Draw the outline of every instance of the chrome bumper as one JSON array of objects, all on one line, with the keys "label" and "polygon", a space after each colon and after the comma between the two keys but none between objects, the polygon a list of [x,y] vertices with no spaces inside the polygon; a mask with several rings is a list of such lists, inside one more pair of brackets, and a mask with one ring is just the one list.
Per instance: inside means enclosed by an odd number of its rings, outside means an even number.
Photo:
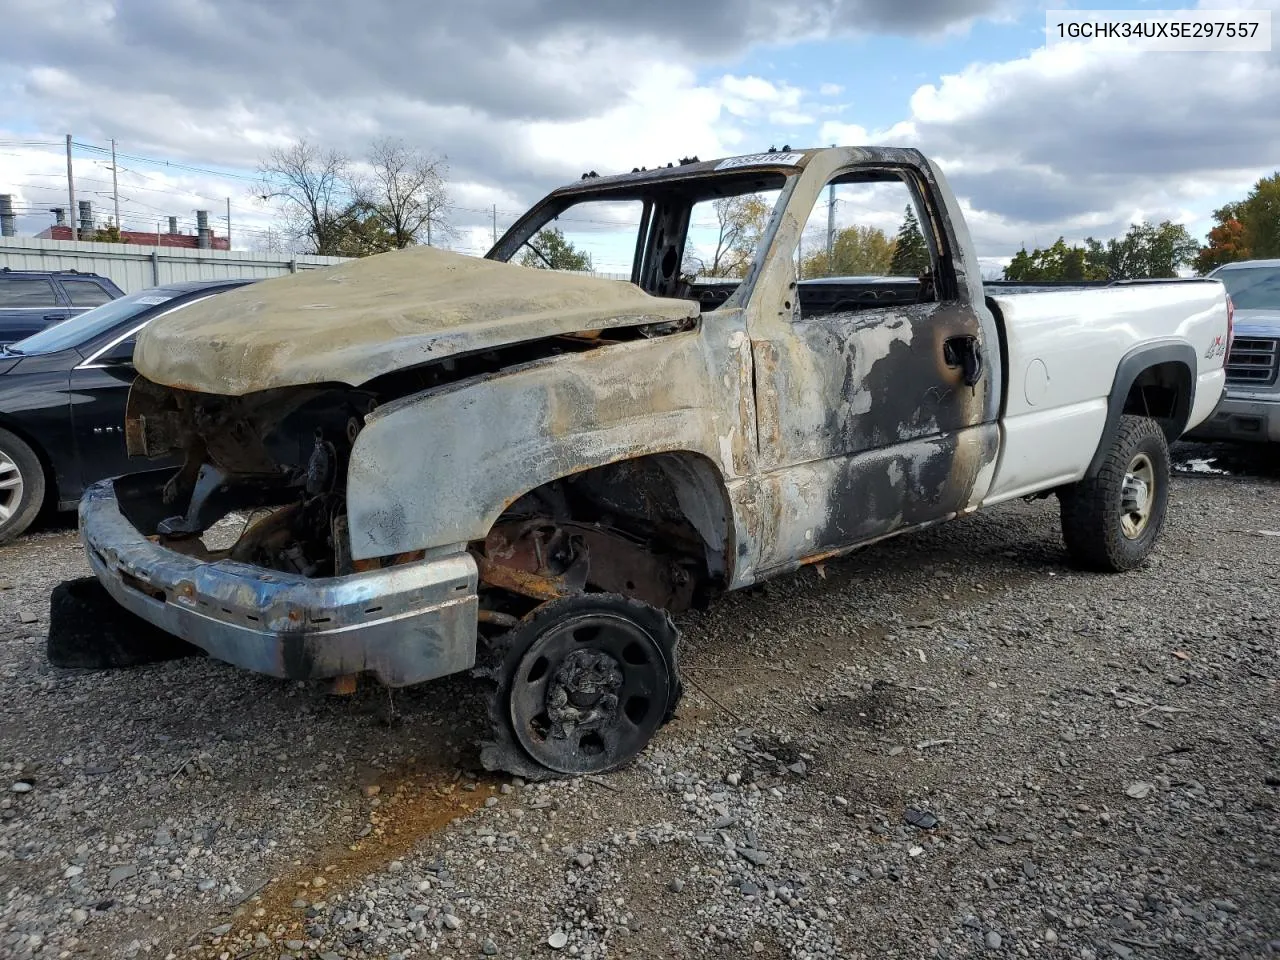
[{"label": "chrome bumper", "polygon": [[296,680],[319,679],[371,671],[386,686],[406,686],[468,669],[474,664],[477,614],[477,567],[468,553],[340,577],[312,579],[227,560],[209,562],[175,552],[147,539],[120,511],[114,480],[91,485],[79,503],[80,532],[93,573],[118,603],[132,613],[206,651],[210,656],[259,673]]}]

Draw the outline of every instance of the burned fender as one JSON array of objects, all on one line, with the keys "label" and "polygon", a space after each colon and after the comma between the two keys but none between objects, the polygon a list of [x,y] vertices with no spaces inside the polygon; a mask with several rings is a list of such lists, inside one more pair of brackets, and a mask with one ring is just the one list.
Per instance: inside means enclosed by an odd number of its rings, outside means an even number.
[{"label": "burned fender", "polygon": [[562,355],[395,401],[372,412],[355,442],[348,472],[348,511],[352,554],[355,560],[482,540],[505,508],[522,495],[550,481],[610,463],[656,453],[686,451],[706,457],[727,478],[747,472],[754,450],[754,424],[740,407],[743,377],[749,377],[749,346],[744,335],[706,329],[622,343],[583,353]]}]

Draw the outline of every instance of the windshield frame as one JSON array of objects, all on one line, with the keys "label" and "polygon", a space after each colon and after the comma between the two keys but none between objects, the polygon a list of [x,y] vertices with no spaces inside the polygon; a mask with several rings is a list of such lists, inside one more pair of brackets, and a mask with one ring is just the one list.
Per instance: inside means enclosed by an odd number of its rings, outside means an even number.
[{"label": "windshield frame", "polygon": [[[641,201],[650,207],[678,198],[692,208],[697,202],[722,196],[737,196],[765,190],[778,192],[765,229],[753,254],[747,272],[732,295],[716,309],[745,306],[753,292],[764,254],[769,249],[794,190],[806,169],[803,160],[793,163],[769,163],[716,170],[713,163],[699,164],[661,176],[623,175],[594,182],[590,179],[552,192],[528,210],[505,232],[485,255],[486,259],[512,263],[526,242],[572,207],[586,202]],[[646,272],[650,231],[656,218],[651,211],[643,217],[637,244],[637,255],[632,265],[632,282],[636,283]],[[763,179],[772,179],[773,183],[740,189],[734,187]],[[683,240],[688,243],[687,228]]]}]

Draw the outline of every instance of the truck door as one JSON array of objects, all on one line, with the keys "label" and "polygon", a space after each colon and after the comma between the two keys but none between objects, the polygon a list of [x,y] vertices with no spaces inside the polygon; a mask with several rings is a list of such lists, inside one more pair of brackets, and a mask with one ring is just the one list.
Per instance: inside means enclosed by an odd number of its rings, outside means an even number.
[{"label": "truck door", "polygon": [[[979,501],[993,470],[996,451],[1000,355],[992,315],[955,269],[957,240],[926,172],[912,167],[855,167],[835,171],[820,193],[797,244],[798,281],[788,287],[775,322],[769,322],[771,303],[760,303],[752,313],[764,320],[753,335],[761,490],[778,518],[775,536],[763,538],[760,571],[790,566],[909,528],[952,517]],[[803,189],[798,187],[792,204],[805,202]]]}]

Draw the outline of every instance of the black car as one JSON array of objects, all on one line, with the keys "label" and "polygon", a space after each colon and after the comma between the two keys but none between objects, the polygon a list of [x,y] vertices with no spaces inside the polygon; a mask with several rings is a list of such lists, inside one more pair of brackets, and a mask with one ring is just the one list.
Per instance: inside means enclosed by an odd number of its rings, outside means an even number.
[{"label": "black car", "polygon": [[124,433],[124,416],[129,387],[135,376],[132,360],[135,341],[140,330],[154,319],[214,295],[253,282],[245,279],[176,283],[121,297],[0,350],[0,544],[21,535],[46,505],[72,510],[87,484],[129,471]]},{"label": "black car", "polygon": [[124,296],[124,292],[108,278],[95,274],[72,271],[19,271],[0,267],[0,344],[18,341],[67,319]]}]

